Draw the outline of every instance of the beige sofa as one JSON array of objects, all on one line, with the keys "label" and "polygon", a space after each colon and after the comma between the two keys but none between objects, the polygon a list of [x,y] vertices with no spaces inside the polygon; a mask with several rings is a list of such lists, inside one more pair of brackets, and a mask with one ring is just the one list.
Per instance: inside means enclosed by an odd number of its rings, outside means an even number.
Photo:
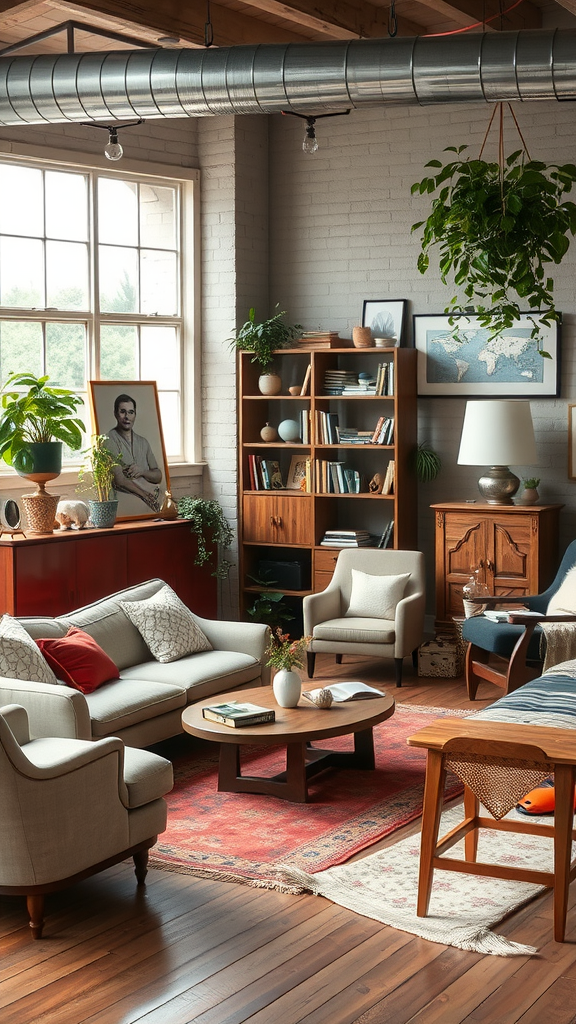
[{"label": "beige sofa", "polygon": [[141,600],[153,595],[166,584],[158,578],[127,589],[63,616],[19,618],[33,639],[64,636],[71,625],[88,632],[114,661],[120,671],[120,678],[103,685],[88,696],[68,686],[24,681],[0,677],[0,704],[20,704],[28,712],[31,738],[55,736],[89,739],[117,736],[132,747],[144,747],[182,732],[181,715],[184,708],[195,701],[237,688],[258,686],[269,681],[264,654],[267,638],[267,627],[261,624],[195,618],[214,650],[197,653],[166,664],[154,660],[140,633],[120,607],[119,601]]}]

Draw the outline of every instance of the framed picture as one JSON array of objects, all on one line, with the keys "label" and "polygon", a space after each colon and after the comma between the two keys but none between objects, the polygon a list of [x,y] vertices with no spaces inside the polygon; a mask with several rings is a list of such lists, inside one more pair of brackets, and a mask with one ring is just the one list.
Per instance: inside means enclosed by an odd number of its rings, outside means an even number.
[{"label": "framed picture", "polygon": [[304,454],[292,455],[286,483],[286,489],[291,489],[300,490],[304,489],[306,479],[307,459],[308,457]]},{"label": "framed picture", "polygon": [[110,450],[118,454],[122,461],[114,470],[114,496],[119,500],[117,520],[152,518],[157,515],[164,499],[165,491],[169,489],[169,476],[163,440],[156,381],[89,381],[89,392],[94,433],[108,436]]},{"label": "framed picture", "polygon": [[373,339],[385,339],[386,345],[382,347],[396,347],[403,344],[404,322],[407,300],[364,300],[363,307],[362,326],[370,327]]},{"label": "framed picture", "polygon": [[[414,316],[414,341],[418,354],[418,394],[423,396],[480,397],[514,397],[533,398],[559,395],[560,336],[558,323],[554,323],[549,327],[542,326],[537,338],[531,338],[533,324],[529,313],[522,315],[518,324],[491,338],[489,330],[481,325],[475,315],[460,315],[456,316],[419,314]],[[550,358],[543,357],[542,352],[547,352]]]},{"label": "framed picture", "polygon": [[576,480],[576,404],[568,404],[568,478]]}]

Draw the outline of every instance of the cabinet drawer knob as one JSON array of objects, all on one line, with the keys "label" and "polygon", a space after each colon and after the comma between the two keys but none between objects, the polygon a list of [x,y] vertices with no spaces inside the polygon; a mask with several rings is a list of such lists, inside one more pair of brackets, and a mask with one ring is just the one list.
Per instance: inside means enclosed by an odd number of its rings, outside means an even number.
[{"label": "cabinet drawer knob", "polygon": [[273,526],[275,525],[275,518],[274,516],[270,516],[270,525]]},{"label": "cabinet drawer knob", "polygon": [[282,518],[283,517],[279,516],[277,518],[277,525],[279,528],[282,527],[283,523]]}]

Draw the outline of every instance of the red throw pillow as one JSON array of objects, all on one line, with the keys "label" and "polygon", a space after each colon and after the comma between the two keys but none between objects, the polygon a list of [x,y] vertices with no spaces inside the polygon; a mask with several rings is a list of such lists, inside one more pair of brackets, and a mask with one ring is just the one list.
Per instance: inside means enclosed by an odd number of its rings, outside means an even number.
[{"label": "red throw pillow", "polygon": [[51,639],[38,639],[36,642],[46,660],[58,678],[62,680],[68,685],[77,689],[86,694],[91,693],[105,682],[119,678],[119,671],[114,662],[91,636],[82,630],[72,626],[64,637]]}]

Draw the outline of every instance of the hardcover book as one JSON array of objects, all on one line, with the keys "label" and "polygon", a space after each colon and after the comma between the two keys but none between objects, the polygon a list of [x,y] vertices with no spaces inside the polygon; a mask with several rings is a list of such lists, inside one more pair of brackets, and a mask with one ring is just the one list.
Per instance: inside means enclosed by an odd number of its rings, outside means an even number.
[{"label": "hardcover book", "polygon": [[240,702],[232,701],[230,702],[203,707],[202,714],[204,719],[217,722],[233,728],[257,724],[261,724],[275,721],[275,711],[247,702]]}]

